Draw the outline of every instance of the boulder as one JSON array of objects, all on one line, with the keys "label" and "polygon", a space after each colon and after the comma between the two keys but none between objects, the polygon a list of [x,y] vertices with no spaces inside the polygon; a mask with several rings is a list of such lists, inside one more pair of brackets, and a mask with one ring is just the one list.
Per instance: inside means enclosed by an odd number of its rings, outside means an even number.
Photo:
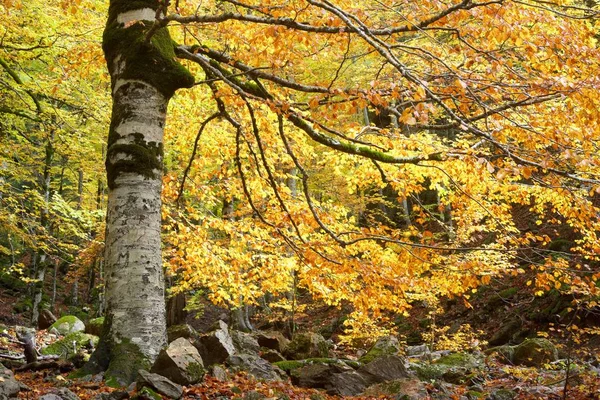
[{"label": "boulder", "polygon": [[179,385],[160,375],[143,370],[138,370],[138,379],[136,385],[137,390],[140,391],[145,387],[149,387],[158,393],[171,399],[179,399],[183,394],[183,388]]},{"label": "boulder", "polygon": [[41,400],[79,400],[78,396],[67,388],[57,388],[50,390],[50,393],[44,395],[39,398]]},{"label": "boulder", "polygon": [[199,337],[195,344],[206,367],[215,364],[221,364],[236,353],[232,338],[229,333],[229,330],[224,321],[218,321],[217,329],[210,332]]},{"label": "boulder", "polygon": [[258,354],[260,350],[259,342],[254,338],[251,334],[235,330],[230,332],[231,337],[235,348],[238,353],[247,354]]},{"label": "boulder", "polygon": [[179,338],[168,345],[168,348],[162,350],[156,360],[150,372],[159,374],[180,385],[191,385],[197,383],[201,380],[205,373],[203,361],[197,349],[185,338]]},{"label": "boulder", "polygon": [[124,391],[117,390],[109,393],[100,393],[96,395],[93,399],[94,400],[124,400],[129,398],[130,397],[128,392]]},{"label": "boulder", "polygon": [[484,353],[495,357],[501,362],[507,364],[513,364],[514,351],[516,346],[504,345],[487,349]]},{"label": "boulder", "polygon": [[242,399],[245,400],[261,400],[266,399],[266,396],[263,394],[259,392],[252,390],[245,393]]},{"label": "boulder", "polygon": [[193,340],[197,338],[198,334],[196,330],[188,324],[182,324],[178,325],[175,325],[168,327],[167,332],[168,340],[168,344],[180,338],[183,338]]},{"label": "boulder", "polygon": [[42,330],[47,329],[53,324],[57,321],[57,319],[50,310],[46,309],[44,309],[40,312],[38,320],[38,329]]},{"label": "boulder", "polygon": [[249,354],[239,354],[228,357],[227,361],[228,365],[236,369],[245,371],[256,378],[261,380],[274,381],[281,381],[281,376],[285,373],[277,371],[276,367],[275,367],[267,361],[261,358],[257,355]]},{"label": "boulder", "polygon": [[369,350],[365,355],[358,360],[366,364],[372,362],[375,358],[387,355],[397,355],[400,350],[400,344],[396,336],[390,335],[391,336],[380,337],[377,341]]},{"label": "boulder", "polygon": [[298,360],[310,358],[321,358],[328,357],[329,353],[329,343],[320,334],[308,332],[309,333],[300,333],[296,334],[285,350],[284,355],[289,359],[294,360]]},{"label": "boulder", "polygon": [[287,347],[290,342],[282,333],[275,331],[271,332],[262,332],[257,335],[257,341],[260,347],[262,347],[278,351],[280,353],[284,353]]},{"label": "boulder", "polygon": [[364,396],[371,397],[392,399],[413,400],[418,400],[428,398],[429,394],[425,383],[415,378],[407,378],[409,377],[377,384],[369,387],[363,394]]},{"label": "boulder", "polygon": [[80,332],[85,332],[85,324],[77,317],[72,315],[68,315],[60,318],[54,323],[50,326],[49,331],[53,329],[63,336],[67,335],[71,333]]},{"label": "boulder", "polygon": [[498,346],[503,345],[508,343],[512,340],[513,336],[517,334],[521,328],[522,324],[521,319],[514,319],[500,325],[499,329],[493,335],[487,343],[491,346]]},{"label": "boulder", "polygon": [[400,356],[394,355],[387,355],[385,356],[379,357],[367,364],[359,368],[358,372],[374,383],[389,381],[408,377],[409,373],[406,366],[406,360]]},{"label": "boulder", "polygon": [[100,317],[98,318],[92,319],[88,321],[85,327],[85,333],[87,333],[96,336],[101,336],[103,328],[104,321],[104,317]]},{"label": "boulder", "polygon": [[14,377],[13,372],[6,368],[0,363],[0,399],[16,398],[20,390],[20,386],[18,381]]},{"label": "boulder", "polygon": [[266,360],[271,363],[277,363],[275,362],[285,361],[285,357],[277,351],[272,349],[266,349],[260,353],[261,358],[265,359]]},{"label": "boulder", "polygon": [[336,373],[342,372],[332,364],[326,364],[319,363],[315,364],[311,364],[291,370],[291,380],[294,385],[307,388],[326,388],[329,384],[331,377]]},{"label": "boulder", "polygon": [[329,394],[341,396],[356,396],[362,393],[371,383],[368,378],[356,371],[347,371],[345,372],[332,374],[325,385]]},{"label": "boulder", "polygon": [[211,375],[218,380],[222,382],[224,382],[228,380],[228,375],[227,371],[223,366],[217,365],[213,365],[210,369],[210,375]]},{"label": "boulder", "polygon": [[514,354],[513,352],[512,362],[517,365],[523,365],[531,367],[540,367],[544,364],[558,360],[558,353],[557,349],[553,343],[546,339],[540,338],[528,339],[523,342],[514,348]]},{"label": "boulder", "polygon": [[511,390],[503,388],[498,389],[494,390],[487,396],[486,400],[512,400],[516,398],[518,394]]},{"label": "boulder", "polygon": [[80,332],[75,332],[67,335],[63,338],[44,348],[40,351],[44,355],[56,355],[66,359],[79,353],[80,350],[85,349],[93,349],[98,343],[99,337]]},{"label": "boulder", "polygon": [[433,363],[419,363],[411,364],[411,368],[415,371],[420,379],[425,381],[436,380],[442,380],[448,383],[455,384],[465,384],[471,382],[478,377],[484,365],[483,359],[481,357],[466,353],[453,353],[440,358]]}]

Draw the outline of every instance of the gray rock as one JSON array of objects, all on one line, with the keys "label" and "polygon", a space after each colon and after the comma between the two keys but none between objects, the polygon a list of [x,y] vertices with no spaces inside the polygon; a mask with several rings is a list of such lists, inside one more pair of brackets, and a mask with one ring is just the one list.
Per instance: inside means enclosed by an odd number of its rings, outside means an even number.
[{"label": "gray rock", "polygon": [[199,382],[205,374],[204,364],[197,349],[185,338],[179,338],[173,342],[165,349],[160,352],[150,371],[161,375],[181,385],[192,385]]},{"label": "gray rock", "polygon": [[260,349],[259,343],[257,341],[251,334],[239,331],[231,331],[230,333],[235,348],[238,353],[247,354],[258,354]]},{"label": "gray rock", "polygon": [[397,337],[390,335],[391,336],[380,337],[377,341],[365,355],[358,360],[366,364],[372,362],[375,358],[387,355],[397,355],[400,350],[400,345]]},{"label": "gray rock", "polygon": [[425,355],[430,354],[431,352],[429,348],[426,344],[421,345],[413,346],[408,346],[406,349],[406,355],[409,357],[421,357]]},{"label": "gray rock", "polygon": [[40,397],[41,400],[79,400],[78,396],[67,388],[60,388],[56,389],[53,389],[47,394]]},{"label": "gray rock", "polygon": [[511,400],[515,399],[517,395],[514,391],[507,389],[501,388],[503,389],[499,389],[495,390],[486,397],[486,400]]},{"label": "gray rock", "polygon": [[333,374],[341,372],[338,369],[329,364],[309,364],[291,371],[291,379],[293,384],[297,386],[309,388],[326,388]]},{"label": "gray rock", "polygon": [[222,382],[224,382],[228,380],[228,374],[225,368],[219,365],[213,365],[211,368],[210,373],[213,377]]},{"label": "gray rock", "polygon": [[261,400],[266,398],[266,396],[258,392],[254,391],[249,391],[245,393],[243,397],[243,400]]},{"label": "gray rock", "polygon": [[67,335],[71,333],[80,332],[85,332],[85,324],[78,318],[75,316],[69,315],[60,318],[54,323],[53,323],[49,329],[49,331],[56,330],[59,334],[63,335]]},{"label": "gray rock", "polygon": [[128,392],[124,391],[114,391],[110,393],[101,393],[96,395],[93,399],[94,400],[124,400],[129,398],[130,397]]},{"label": "gray rock", "polygon": [[409,373],[406,366],[406,360],[400,356],[392,355],[388,355],[379,357],[358,369],[359,373],[375,383],[395,380],[408,377]]},{"label": "gray rock", "polygon": [[324,358],[329,356],[329,343],[320,334],[308,332],[309,333],[300,333],[295,335],[293,339],[288,345],[284,353],[287,358],[293,360],[300,360],[310,358]]},{"label": "gray rock", "polygon": [[523,342],[514,348],[514,354],[513,352],[512,362],[517,365],[523,365],[531,367],[540,367],[544,364],[558,360],[558,351],[554,344],[546,339],[539,338],[535,339],[528,339]]},{"label": "gray rock", "polygon": [[258,379],[270,381],[280,381],[281,377],[280,375],[273,365],[256,355],[248,354],[237,354],[239,355],[234,355],[228,358],[227,363],[231,367],[248,372],[251,375]]},{"label": "gray rock", "polygon": [[335,388],[342,384],[342,381],[353,382],[359,380],[353,375],[344,376],[338,378],[332,382],[335,376],[341,374],[355,372],[352,368],[345,363],[331,358],[331,362],[326,362],[311,363],[290,371],[292,382],[298,386],[316,388],[323,388],[331,391],[331,393],[336,393]]},{"label": "gray rock", "polygon": [[198,332],[192,327],[188,324],[181,324],[179,325],[175,325],[171,326],[167,329],[168,343],[170,343],[180,338],[184,338],[193,340],[197,338]]},{"label": "gray rock", "polygon": [[272,349],[267,349],[261,353],[260,356],[264,359],[271,363],[280,362],[280,361],[284,361],[286,360],[284,356],[277,351]]},{"label": "gray rock", "polygon": [[191,385],[197,383],[201,380],[205,373],[203,361],[197,349],[185,338],[179,338],[169,344],[167,348],[161,351],[154,364],[150,372],[159,374],[180,385]]},{"label": "gray rock", "polygon": [[343,396],[356,396],[360,394],[372,383],[363,375],[355,371],[345,371],[347,372],[332,374],[325,385],[329,394]]},{"label": "gray rock", "polygon": [[223,364],[231,355],[232,357],[236,352],[234,345],[227,326],[224,321],[218,321],[218,328],[215,330],[199,337],[195,344],[206,367],[215,364]]},{"label": "gray rock", "polygon": [[0,363],[0,399],[16,398],[20,390],[20,386],[18,381],[14,377],[13,372],[6,368]]},{"label": "gray rock", "polygon": [[138,378],[136,387],[138,391],[145,387],[149,387],[160,394],[172,399],[179,399],[183,393],[183,388],[179,385],[160,375],[143,370],[138,370]]},{"label": "gray rock", "polygon": [[428,398],[428,391],[425,383],[415,378],[403,378],[396,380],[377,384],[369,387],[363,394],[362,396],[403,400],[418,400]]},{"label": "gray rock", "polygon": [[274,331],[275,332],[262,332],[257,335],[257,339],[259,346],[278,351],[280,353],[284,353],[287,347],[290,342],[282,333]]}]

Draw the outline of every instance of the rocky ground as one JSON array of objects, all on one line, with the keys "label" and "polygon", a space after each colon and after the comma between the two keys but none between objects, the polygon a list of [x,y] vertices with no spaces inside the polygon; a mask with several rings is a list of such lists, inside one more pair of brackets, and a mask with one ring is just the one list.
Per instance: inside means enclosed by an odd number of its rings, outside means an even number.
[{"label": "rocky ground", "polygon": [[[170,327],[169,344],[150,371],[141,371],[138,382],[126,388],[113,388],[99,375],[74,379],[72,373],[86,361],[97,342],[102,320],[85,318],[85,314],[68,315],[41,330],[33,331],[23,327],[26,323],[26,313],[15,313],[20,298],[0,295],[0,360],[6,368],[0,368],[0,398],[42,399],[47,400],[159,398],[210,399],[365,399],[383,398],[398,399],[573,399],[600,399],[598,316],[592,311],[573,311],[573,299],[553,291],[537,298],[529,293],[522,280],[510,278],[480,289],[468,301],[446,300],[442,312],[434,313],[424,305],[416,305],[410,316],[394,319],[399,336],[382,337],[370,347],[339,345],[343,315],[339,310],[313,304],[311,299],[298,297],[312,309],[310,315],[298,313],[295,320],[298,330],[291,341],[283,323],[271,322],[263,315],[256,316],[254,322],[260,329],[250,334],[237,331],[228,326],[228,311],[205,303],[199,319],[189,314],[186,324]],[[32,338],[41,354],[37,364],[25,365],[22,341],[27,337]],[[62,314],[69,314],[64,306]]]},{"label": "rocky ground", "polygon": [[[483,349],[475,347],[467,351],[430,350],[427,345],[406,346],[393,336],[382,338],[359,358],[355,352],[331,357],[333,343],[316,333],[298,333],[291,342],[279,332],[255,332],[251,334],[235,331],[220,320],[207,333],[199,333],[189,325],[174,326],[169,329],[170,346],[161,355],[150,371],[141,371],[137,383],[125,389],[109,388],[100,375],[71,379],[69,373],[84,361],[96,344],[98,320],[85,325],[74,316],[62,318],[47,329],[36,332],[35,338],[44,356],[59,358],[38,363],[56,363],[48,368],[33,366],[22,372],[24,361],[4,359],[3,363],[16,371],[13,379],[8,368],[0,372],[0,398],[42,399],[47,400],[155,398],[214,399],[333,399],[353,397],[361,399],[374,398],[417,399],[600,399],[600,382],[597,365],[593,360],[572,359],[546,338],[528,339],[517,345],[506,345]],[[12,328],[2,331],[2,354],[16,358],[23,353],[16,339],[21,333]]]}]

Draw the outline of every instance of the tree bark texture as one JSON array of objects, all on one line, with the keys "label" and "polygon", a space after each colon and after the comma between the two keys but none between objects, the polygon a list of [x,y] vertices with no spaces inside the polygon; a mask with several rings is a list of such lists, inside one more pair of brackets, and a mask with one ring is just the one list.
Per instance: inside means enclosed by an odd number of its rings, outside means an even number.
[{"label": "tree bark texture", "polygon": [[106,160],[108,184],[108,200],[105,259],[107,311],[102,339],[88,366],[87,371],[106,370],[105,378],[109,384],[125,385],[135,380],[138,369],[149,369],[159,352],[166,344],[166,330],[163,270],[161,260],[161,197],[161,184],[163,172],[163,133],[168,102],[176,89],[193,85],[192,75],[174,60],[174,45],[166,29],[160,29],[147,41],[146,34],[154,22],[159,3],[155,0],[135,1],[111,0],[108,20],[103,39],[103,46],[112,83],[113,105]]}]

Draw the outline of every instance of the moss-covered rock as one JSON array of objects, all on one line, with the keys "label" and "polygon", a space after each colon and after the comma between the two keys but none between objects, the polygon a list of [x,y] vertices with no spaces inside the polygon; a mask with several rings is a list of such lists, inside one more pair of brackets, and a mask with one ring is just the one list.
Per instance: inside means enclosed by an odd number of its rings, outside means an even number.
[{"label": "moss-covered rock", "polygon": [[441,365],[432,364],[428,363],[422,363],[421,362],[417,363],[411,364],[410,369],[414,371],[419,379],[423,381],[430,381],[442,379],[442,377],[447,368]]},{"label": "moss-covered rock", "polygon": [[488,342],[491,346],[496,346],[503,345],[510,342],[512,340],[516,333],[520,331],[522,323],[519,319],[514,319],[501,324],[499,328],[490,339]]},{"label": "moss-covered rock", "polygon": [[159,394],[157,393],[152,389],[148,387],[143,387],[131,398],[134,400],[146,400],[150,399],[155,400],[161,400],[164,398]]},{"label": "moss-covered rock", "polygon": [[320,334],[308,332],[309,333],[300,333],[294,336],[293,340],[288,345],[285,351],[285,356],[289,359],[298,360],[310,358],[315,358],[328,357],[329,353],[329,345],[325,339]]},{"label": "moss-covered rock", "polygon": [[442,357],[438,359],[435,363],[451,367],[458,367],[470,369],[482,368],[484,364],[482,359],[478,358],[471,354],[458,352],[459,353],[453,353]]},{"label": "moss-covered rock", "polygon": [[91,349],[95,347],[99,340],[97,336],[92,335],[81,332],[73,332],[52,344],[42,349],[41,352],[44,355],[56,355],[62,358],[69,358],[77,354],[81,349]]},{"label": "moss-covered rock", "polygon": [[419,363],[411,364],[411,369],[416,372],[418,378],[425,381],[442,380],[454,384],[465,384],[473,381],[480,373],[484,365],[483,359],[468,353],[455,353],[442,357],[433,363]]},{"label": "moss-covered rock", "polygon": [[494,347],[486,350],[485,353],[487,355],[496,357],[500,361],[504,363],[508,363],[513,364],[513,359],[515,347],[516,346],[504,345],[502,346]]},{"label": "moss-covered rock", "polygon": [[533,367],[540,367],[544,364],[558,360],[558,352],[556,346],[548,340],[543,338],[536,338],[534,339],[527,339],[519,345],[514,348],[514,353],[512,358],[512,362],[517,365],[523,365]]},{"label": "moss-covered rock", "polygon": [[183,338],[192,340],[198,337],[198,332],[192,327],[188,324],[182,324],[178,325],[175,325],[168,327],[167,332],[168,340],[168,344],[180,338]]},{"label": "moss-covered rock", "polygon": [[276,366],[288,373],[293,370],[301,367],[305,365],[306,364],[302,361],[294,360],[286,360],[288,361],[283,361],[272,363]]},{"label": "moss-covered rock", "polygon": [[414,378],[404,378],[396,380],[382,383],[371,386],[364,392],[364,396],[383,398],[406,399],[423,399],[428,397],[427,389],[424,383]]},{"label": "moss-covered rock", "polygon": [[85,325],[80,319],[75,316],[71,315],[67,315],[62,317],[55,322],[48,330],[56,329],[61,335],[67,335],[76,332],[85,332]]},{"label": "moss-covered rock", "polygon": [[511,400],[515,399],[517,395],[514,391],[507,389],[500,389],[493,391],[488,397],[489,400]]},{"label": "moss-covered rock", "polygon": [[376,358],[386,355],[395,355],[399,353],[400,349],[400,345],[398,339],[394,336],[386,336],[377,340],[377,341],[369,350],[359,361],[366,364],[372,361]]},{"label": "moss-covered rock", "polygon": [[104,317],[100,317],[93,319],[89,320],[85,326],[85,333],[87,333],[96,336],[101,336],[104,322]]}]

